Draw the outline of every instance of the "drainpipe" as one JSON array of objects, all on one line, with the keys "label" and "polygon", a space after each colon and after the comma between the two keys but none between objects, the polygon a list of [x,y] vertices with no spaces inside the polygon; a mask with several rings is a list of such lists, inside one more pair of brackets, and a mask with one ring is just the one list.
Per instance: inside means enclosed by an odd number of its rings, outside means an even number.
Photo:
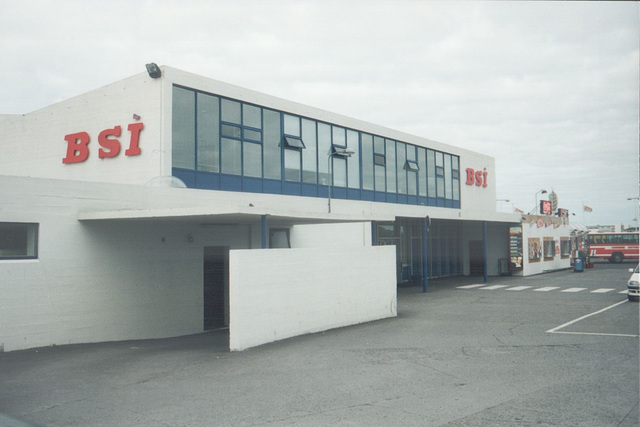
[{"label": "drainpipe", "polygon": [[430,218],[428,216],[423,219],[422,235],[423,269],[423,292],[427,292],[428,288],[428,279],[429,275],[428,264],[428,237]]}]

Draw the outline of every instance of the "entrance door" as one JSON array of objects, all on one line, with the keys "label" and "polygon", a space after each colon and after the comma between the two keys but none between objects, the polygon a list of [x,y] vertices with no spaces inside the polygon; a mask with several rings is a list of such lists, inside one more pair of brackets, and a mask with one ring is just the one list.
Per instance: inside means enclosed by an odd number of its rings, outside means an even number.
[{"label": "entrance door", "polygon": [[204,330],[218,329],[228,325],[227,318],[228,284],[228,248],[224,247],[205,247],[204,254],[204,269],[203,274],[204,282],[203,286],[204,318]]},{"label": "entrance door", "polygon": [[469,244],[470,271],[470,275],[475,276],[480,276],[484,275],[484,242],[480,240],[481,241],[470,241]]}]

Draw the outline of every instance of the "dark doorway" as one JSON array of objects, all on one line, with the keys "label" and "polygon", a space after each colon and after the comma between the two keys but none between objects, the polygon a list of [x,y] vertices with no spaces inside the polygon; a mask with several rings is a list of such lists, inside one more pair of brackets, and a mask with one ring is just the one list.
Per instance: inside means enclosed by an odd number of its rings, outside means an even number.
[{"label": "dark doorway", "polygon": [[484,276],[484,242],[480,240],[481,241],[470,241],[469,244],[470,273],[471,276]]},{"label": "dark doorway", "polygon": [[203,288],[204,318],[204,330],[218,329],[228,325],[227,319],[228,283],[228,248],[224,247],[205,247],[204,254],[204,269],[203,274],[204,284]]}]

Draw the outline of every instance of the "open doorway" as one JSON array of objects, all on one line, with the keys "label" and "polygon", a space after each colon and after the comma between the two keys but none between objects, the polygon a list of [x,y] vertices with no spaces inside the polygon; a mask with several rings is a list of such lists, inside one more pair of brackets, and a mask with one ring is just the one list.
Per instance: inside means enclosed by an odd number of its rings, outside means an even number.
[{"label": "open doorway", "polygon": [[484,259],[485,256],[484,251],[484,242],[481,240],[477,241],[469,241],[469,251],[470,273],[471,276],[480,276],[484,275],[484,268],[485,264]]},{"label": "open doorway", "polygon": [[228,302],[229,298],[228,273],[229,247],[204,247],[204,254],[203,288],[204,318],[204,331],[223,328],[229,325]]}]

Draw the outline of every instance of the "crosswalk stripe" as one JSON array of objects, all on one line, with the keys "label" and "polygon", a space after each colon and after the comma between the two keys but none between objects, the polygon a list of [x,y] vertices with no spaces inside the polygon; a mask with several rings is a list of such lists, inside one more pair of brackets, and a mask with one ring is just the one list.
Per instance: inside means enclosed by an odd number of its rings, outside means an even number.
[{"label": "crosswalk stripe", "polygon": [[585,290],[588,288],[570,288],[566,289],[559,292],[564,292],[573,293],[580,292]]},{"label": "crosswalk stripe", "polygon": [[533,286],[514,286],[516,287],[511,287],[505,290],[514,291],[520,291],[531,288]]},{"label": "crosswalk stripe", "polygon": [[470,285],[459,286],[456,288],[463,289],[470,289],[485,286],[484,284],[472,284]]},{"label": "crosswalk stripe", "polygon": [[610,292],[616,290],[612,288],[601,288],[599,289],[597,289],[589,292],[593,293],[605,293]]},{"label": "crosswalk stripe", "polygon": [[552,290],[559,289],[559,287],[543,287],[539,288],[533,290],[535,291],[542,292],[547,292]]},{"label": "crosswalk stripe", "polygon": [[619,292],[619,294],[628,294],[628,290],[624,290],[624,291]]},{"label": "crosswalk stripe", "polygon": [[480,288],[482,290],[492,290],[499,289],[507,287],[507,285],[491,285],[493,286],[488,286]]}]

